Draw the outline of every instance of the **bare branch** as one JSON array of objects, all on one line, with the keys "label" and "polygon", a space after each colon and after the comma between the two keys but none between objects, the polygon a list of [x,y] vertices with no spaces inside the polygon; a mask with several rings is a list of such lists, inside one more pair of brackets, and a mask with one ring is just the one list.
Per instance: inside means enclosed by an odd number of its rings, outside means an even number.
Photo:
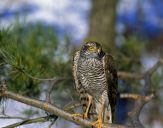
[{"label": "bare branch", "polygon": [[0,115],[0,119],[19,119],[24,120],[28,118],[26,118],[15,116],[3,115],[1,117]]},{"label": "bare branch", "polygon": [[42,122],[46,122],[47,121],[46,117],[38,117],[40,118],[30,119],[29,119],[16,123],[3,127],[1,128],[12,128],[17,127],[23,125],[34,123]]},{"label": "bare branch", "polygon": [[46,93],[46,102],[52,103],[51,102],[51,94],[53,91],[56,84],[63,80],[61,77],[61,79],[59,78],[57,79],[56,79],[52,81],[51,81],[50,85],[49,85],[47,90]]},{"label": "bare branch", "polygon": [[153,74],[151,73],[154,73],[163,63],[163,59],[161,59],[157,62],[156,63],[156,64],[145,72],[143,73],[135,73],[127,72],[119,71],[118,73],[118,77],[124,79],[144,79],[144,78],[146,74],[151,75]]},{"label": "bare branch", "polygon": [[[42,122],[42,123],[47,121],[51,118],[53,118],[53,120],[50,124],[49,127],[51,127],[55,122],[58,118],[57,116],[51,115],[46,116],[42,117],[40,117],[32,119],[28,119],[20,117],[14,117],[16,116],[12,117],[7,115],[4,115],[4,117],[0,117],[2,119],[22,119],[23,121],[15,123],[11,125],[6,126],[3,128],[10,128],[17,127],[23,125],[34,123]],[[76,101],[76,102],[69,103],[69,104],[64,107],[65,108],[63,109],[68,111],[75,108],[80,106],[81,104],[80,103]]]},{"label": "bare branch", "polygon": [[143,78],[143,74],[139,74],[127,72],[124,72],[120,71],[119,73],[118,71],[118,77],[124,79],[142,79]]},{"label": "bare branch", "polygon": [[154,94],[153,93],[149,95],[149,94],[151,91],[151,77],[154,72],[163,64],[163,60],[162,59],[160,60],[153,66],[143,74],[143,78],[145,82],[143,87],[142,90],[142,96],[137,96],[135,97],[139,99],[137,100],[136,100],[134,108],[132,112],[130,112],[130,118],[131,116],[130,120],[131,118],[130,126],[132,126],[134,128],[143,128],[143,126],[140,121],[139,118],[140,113],[145,104],[151,100],[154,96]]},{"label": "bare branch", "polygon": [[[22,96],[18,94],[16,94],[7,90],[8,89],[4,89],[3,86],[0,89],[0,96],[3,97],[9,98],[26,104],[42,109],[50,113],[63,118],[67,120],[83,126],[91,127],[92,125],[91,121],[85,120],[79,117],[75,117],[73,116],[69,113],[49,103],[40,101],[38,100],[33,99]],[[127,127],[115,124],[106,124],[108,125],[104,125],[104,128],[106,127],[113,128],[125,128]]]},{"label": "bare branch", "polygon": [[151,76],[163,63],[162,59],[160,59],[156,64],[147,71],[145,72],[144,76],[147,74]]},{"label": "bare branch", "polygon": [[146,101],[150,101],[154,96],[154,94],[153,93],[147,96],[143,96],[139,94],[127,93],[122,93],[121,95],[120,93],[120,98],[126,98],[135,100],[144,99]]}]

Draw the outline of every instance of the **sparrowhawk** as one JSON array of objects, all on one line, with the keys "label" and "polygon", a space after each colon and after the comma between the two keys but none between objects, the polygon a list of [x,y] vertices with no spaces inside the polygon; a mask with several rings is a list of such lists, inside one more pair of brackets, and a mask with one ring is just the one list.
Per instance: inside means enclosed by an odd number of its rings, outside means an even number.
[{"label": "sparrowhawk", "polygon": [[93,125],[96,127],[100,128],[102,127],[102,123],[111,123],[113,122],[116,103],[117,93],[117,80],[118,82],[117,72],[114,63],[113,57],[102,50],[102,46],[99,43],[90,41],[85,43],[80,50],[75,53],[73,60],[73,74],[75,82],[75,87],[77,91],[79,94],[81,102],[83,106],[83,110],[84,112],[83,117],[86,118],[90,118],[94,120]]}]

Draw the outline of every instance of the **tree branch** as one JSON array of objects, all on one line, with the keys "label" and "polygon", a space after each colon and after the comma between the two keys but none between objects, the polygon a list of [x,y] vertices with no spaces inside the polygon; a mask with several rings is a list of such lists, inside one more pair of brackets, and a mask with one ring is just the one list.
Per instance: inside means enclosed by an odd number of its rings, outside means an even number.
[{"label": "tree branch", "polygon": [[2,115],[1,117],[0,115],[0,119],[17,119],[24,120],[28,118],[26,118],[15,116]]},{"label": "tree branch", "polygon": [[46,122],[47,120],[47,118],[45,117],[38,117],[40,118],[31,119],[27,119],[23,121],[16,123],[3,127],[1,128],[12,128],[16,127],[27,124],[35,123],[42,122]]},{"label": "tree branch", "polygon": [[63,77],[59,77],[47,78],[40,78],[33,76],[30,74],[29,74],[24,71],[22,72],[28,77],[32,79],[43,81],[52,81],[61,80],[65,80],[67,78]]},{"label": "tree branch", "polygon": [[145,104],[151,100],[154,96],[154,94],[150,94],[149,96],[149,94],[151,91],[151,77],[154,72],[163,64],[163,60],[161,58],[157,63],[148,70],[143,74],[143,78],[145,82],[143,87],[142,90],[142,96],[137,99],[139,100],[136,100],[134,108],[132,112],[131,111],[129,116],[131,117],[130,120],[131,118],[130,126],[132,126],[134,128],[143,128],[143,126],[140,121],[139,118],[140,113]]},{"label": "tree branch", "polygon": [[[0,117],[2,119],[19,119],[23,120],[23,121],[12,124],[4,127],[2,128],[10,128],[17,127],[23,125],[34,123],[43,122],[50,121],[48,120],[52,118],[53,119],[51,124],[48,126],[51,127],[53,125],[58,118],[57,116],[51,115],[46,116],[42,117],[40,117],[32,119],[28,119],[20,117],[13,117],[6,115],[3,116],[5,117]],[[81,106],[82,105],[78,102],[72,102],[68,104],[64,107],[64,110],[70,111],[68,110],[75,109],[77,107]]]},{"label": "tree branch", "polygon": [[137,80],[141,79],[145,79],[144,78],[146,74],[152,75],[154,71],[155,72],[163,63],[163,59],[161,59],[157,62],[156,62],[154,66],[153,66],[145,72],[143,73],[135,73],[127,72],[119,71],[118,73],[118,77],[124,79],[139,79]]},{"label": "tree branch", "polygon": [[139,74],[127,72],[119,71],[118,73],[118,77],[122,79],[143,79],[143,74]]},{"label": "tree branch", "polygon": [[[73,122],[77,124],[79,124],[83,126],[91,127],[92,125],[91,121],[85,120],[79,117],[75,117],[73,116],[69,113],[49,103],[41,101],[38,100],[25,97],[7,90],[6,86],[2,85],[0,89],[0,96],[3,97],[9,98],[26,104],[39,108],[46,111],[59,117],[61,117],[65,119],[66,120]],[[105,127],[104,128],[108,127],[111,128],[126,128],[126,126],[123,126],[115,124],[107,124],[103,126]]]},{"label": "tree branch", "polygon": [[146,101],[150,101],[154,96],[154,94],[153,93],[147,96],[143,96],[139,94],[127,93],[122,93],[121,95],[120,93],[120,98],[126,98],[136,100],[142,99]]}]

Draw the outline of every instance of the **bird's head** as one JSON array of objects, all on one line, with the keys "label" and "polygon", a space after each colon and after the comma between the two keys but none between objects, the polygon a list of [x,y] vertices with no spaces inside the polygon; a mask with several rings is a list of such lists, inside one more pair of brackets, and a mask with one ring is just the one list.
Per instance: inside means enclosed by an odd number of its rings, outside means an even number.
[{"label": "bird's head", "polygon": [[99,59],[103,57],[105,53],[103,52],[101,44],[98,44],[100,43],[89,41],[91,42],[87,42],[82,46],[81,51],[81,56],[89,58],[98,58]]}]

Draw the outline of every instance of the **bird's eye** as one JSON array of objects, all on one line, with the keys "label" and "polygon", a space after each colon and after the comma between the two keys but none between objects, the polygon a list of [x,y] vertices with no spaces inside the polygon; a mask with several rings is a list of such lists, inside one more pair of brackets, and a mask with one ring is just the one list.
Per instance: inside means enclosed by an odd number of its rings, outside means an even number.
[{"label": "bird's eye", "polygon": [[93,51],[94,49],[94,48],[90,46],[88,49],[89,51]]}]

